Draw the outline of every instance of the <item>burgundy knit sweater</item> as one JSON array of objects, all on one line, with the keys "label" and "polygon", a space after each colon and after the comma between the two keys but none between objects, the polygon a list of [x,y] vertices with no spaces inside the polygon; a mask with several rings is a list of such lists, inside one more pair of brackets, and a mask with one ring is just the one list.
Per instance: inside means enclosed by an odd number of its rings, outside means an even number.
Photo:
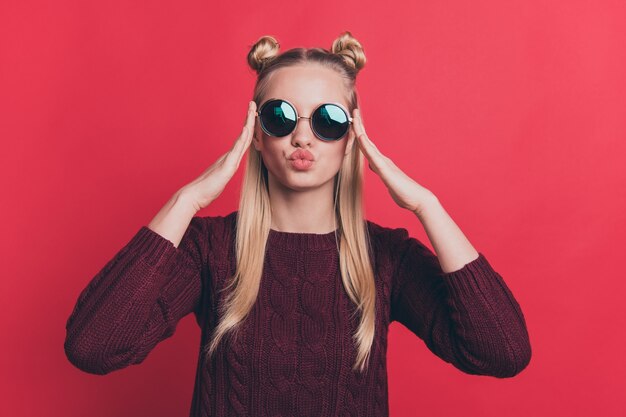
[{"label": "burgundy knit sweater", "polygon": [[[436,255],[403,228],[391,229],[366,221],[372,245],[376,287],[376,330],[368,371],[362,374],[352,371],[356,353],[352,336],[358,324],[358,316],[350,317],[355,310],[343,287],[334,232],[323,234],[270,231],[261,285],[256,303],[236,339],[224,338],[210,361],[199,355],[190,416],[388,416],[386,354],[388,326],[393,321],[400,322],[421,339],[434,354],[465,373],[503,378],[515,376],[526,367],[532,355],[524,317],[519,305],[499,274],[494,271],[483,254],[457,271],[443,274]],[[106,264],[81,293],[67,322],[65,346],[66,355],[77,368],[93,374],[105,374],[143,361],[159,342],[173,335],[180,319],[193,312],[200,328],[202,345],[208,342],[218,318],[217,307],[223,298],[223,289],[235,268],[234,241],[235,211],[226,216],[194,217],[178,246],[143,225],[127,244]]]}]

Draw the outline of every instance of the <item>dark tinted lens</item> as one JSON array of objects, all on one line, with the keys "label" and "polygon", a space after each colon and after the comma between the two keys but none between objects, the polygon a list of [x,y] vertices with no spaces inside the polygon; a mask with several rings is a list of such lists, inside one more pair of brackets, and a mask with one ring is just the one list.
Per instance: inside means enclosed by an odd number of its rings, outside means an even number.
[{"label": "dark tinted lens", "polygon": [[317,109],[313,115],[312,118],[313,125],[318,134],[326,140],[337,140],[343,137],[347,132],[349,128],[349,122],[347,114],[341,107],[331,104],[324,104]]},{"label": "dark tinted lens", "polygon": [[286,136],[295,128],[296,122],[296,112],[288,103],[281,100],[273,100],[266,103],[260,113],[262,125],[268,134],[275,136]]}]

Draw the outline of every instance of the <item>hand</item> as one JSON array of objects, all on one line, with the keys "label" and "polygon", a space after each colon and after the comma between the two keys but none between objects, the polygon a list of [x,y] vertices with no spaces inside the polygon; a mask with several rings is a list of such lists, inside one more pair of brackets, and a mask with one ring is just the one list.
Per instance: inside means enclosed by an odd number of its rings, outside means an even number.
[{"label": "hand", "polygon": [[233,147],[208,168],[195,180],[183,187],[181,191],[185,194],[190,196],[192,203],[197,211],[207,206],[221,194],[225,187],[239,167],[242,157],[250,145],[254,130],[255,120],[256,104],[253,100],[248,103],[248,110],[243,129],[235,141]]},{"label": "hand", "polygon": [[399,169],[392,160],[382,154],[366,134],[360,115],[360,109],[354,109],[353,114],[353,127],[358,145],[366,157],[368,161],[369,168],[377,174],[382,180],[394,201],[402,208],[408,209],[419,216],[425,206],[431,199],[435,197],[433,193],[416,182]]}]

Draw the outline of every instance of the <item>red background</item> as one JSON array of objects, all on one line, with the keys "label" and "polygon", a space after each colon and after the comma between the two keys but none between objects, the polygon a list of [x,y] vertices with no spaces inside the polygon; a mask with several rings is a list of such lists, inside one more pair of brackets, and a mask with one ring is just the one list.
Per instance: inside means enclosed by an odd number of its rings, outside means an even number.
[{"label": "red background", "polygon": [[[200,333],[191,315],[182,319],[174,336],[158,345],[144,363],[102,377],[80,372],[67,361],[63,349],[65,323],[82,288],[143,224],[147,224],[176,189],[189,182],[230,148],[242,125],[255,78],[245,61],[249,48],[262,34],[276,35],[283,50],[298,46],[330,46],[335,37],[347,29],[363,43],[368,61],[357,82],[365,126],[372,141],[412,178],[434,192],[474,246],[485,254],[515,294],[525,313],[534,353],[530,365],[515,378],[503,380],[464,374],[434,356],[418,338],[396,323],[391,326],[388,359],[391,416],[625,416],[624,293],[623,255],[625,225],[626,54],[625,7],[624,1],[478,1],[418,2],[342,1],[338,2],[58,1],[3,0],[0,4],[0,162],[3,276],[1,283],[1,416],[184,416],[189,412]],[[404,227],[431,247],[419,220],[395,204],[377,175],[366,171],[367,218],[389,227]],[[217,201],[198,215],[224,215],[237,208],[241,169]]]}]

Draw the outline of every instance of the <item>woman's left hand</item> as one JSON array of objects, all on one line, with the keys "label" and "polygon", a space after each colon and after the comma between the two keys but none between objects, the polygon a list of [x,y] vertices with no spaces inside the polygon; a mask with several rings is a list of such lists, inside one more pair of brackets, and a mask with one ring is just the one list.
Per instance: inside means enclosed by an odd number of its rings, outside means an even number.
[{"label": "woman's left hand", "polygon": [[370,169],[376,173],[382,180],[394,201],[402,208],[408,209],[419,216],[425,204],[435,196],[432,192],[419,184],[399,169],[391,159],[382,154],[370,139],[366,133],[361,119],[359,109],[354,109],[353,114],[353,127],[355,134],[355,139],[368,161]]}]

